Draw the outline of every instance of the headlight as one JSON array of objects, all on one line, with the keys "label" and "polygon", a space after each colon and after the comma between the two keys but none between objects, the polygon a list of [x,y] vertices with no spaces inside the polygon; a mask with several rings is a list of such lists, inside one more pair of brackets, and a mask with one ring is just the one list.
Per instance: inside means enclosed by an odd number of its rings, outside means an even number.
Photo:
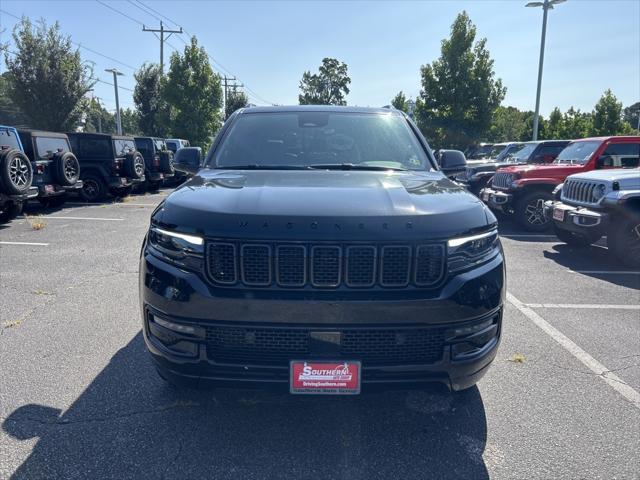
[{"label": "headlight", "polygon": [[156,227],[151,227],[148,234],[148,244],[150,247],[150,252],[154,255],[178,266],[194,269],[201,269],[204,255],[204,239],[200,236],[167,230]]},{"label": "headlight", "polygon": [[606,186],[603,184],[598,184],[593,191],[592,195],[594,200],[597,202],[603,198],[606,193]]},{"label": "headlight", "polygon": [[456,271],[472,267],[485,262],[496,256],[500,251],[500,243],[497,228],[486,232],[469,236],[449,239],[447,243],[448,257],[448,265],[450,271]]},{"label": "headlight", "polygon": [[555,195],[559,195],[563,187],[563,183],[561,183],[554,188],[552,192],[552,195],[557,196]]}]

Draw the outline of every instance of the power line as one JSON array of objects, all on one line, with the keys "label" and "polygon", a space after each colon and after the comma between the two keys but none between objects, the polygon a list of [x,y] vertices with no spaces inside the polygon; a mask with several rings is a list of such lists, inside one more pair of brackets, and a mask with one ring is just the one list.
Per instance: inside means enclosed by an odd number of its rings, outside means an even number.
[{"label": "power line", "polygon": [[140,25],[144,26],[144,23],[119,10],[107,4],[100,0],[94,0],[98,3],[109,9],[134,22],[139,24]]},{"label": "power line", "polygon": [[131,0],[127,0],[127,2],[137,8],[143,12],[147,15],[149,15],[153,16],[156,20],[160,21],[162,19],[149,11],[145,9],[139,5],[135,3]]}]

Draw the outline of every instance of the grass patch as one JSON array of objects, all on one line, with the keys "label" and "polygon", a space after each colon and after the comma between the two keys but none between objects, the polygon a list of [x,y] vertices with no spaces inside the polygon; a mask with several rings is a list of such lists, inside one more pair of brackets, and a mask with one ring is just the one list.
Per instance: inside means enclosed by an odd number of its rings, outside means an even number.
[{"label": "grass patch", "polygon": [[11,320],[3,322],[3,328],[6,329],[15,327],[19,326],[22,322],[22,320]]},{"label": "grass patch", "polygon": [[53,293],[51,292],[46,291],[39,289],[38,289],[31,292],[35,295],[53,295]]},{"label": "grass patch", "polygon": [[28,222],[33,230],[42,230],[46,225],[46,224],[43,219],[42,216],[26,216],[26,218]]},{"label": "grass patch", "polygon": [[515,363],[524,363],[526,360],[526,358],[524,354],[519,353],[515,353],[510,359],[509,357],[509,361]]}]

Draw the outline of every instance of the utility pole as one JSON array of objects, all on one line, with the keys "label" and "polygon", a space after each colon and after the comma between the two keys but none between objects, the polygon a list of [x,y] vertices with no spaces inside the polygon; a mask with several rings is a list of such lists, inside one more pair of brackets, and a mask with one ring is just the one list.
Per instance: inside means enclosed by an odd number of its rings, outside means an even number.
[{"label": "utility pole", "polygon": [[[160,42],[160,64],[161,74],[163,74],[163,68],[164,64],[163,57],[164,47],[164,43],[173,33],[182,34],[183,32],[182,27],[180,27],[180,30],[169,30],[164,28],[162,20],[160,23],[160,29],[154,29],[148,28],[143,25],[143,32],[147,32],[158,33],[160,34],[159,38]],[[165,39],[165,33],[169,34]]]},{"label": "utility pole", "polygon": [[104,71],[113,73],[114,83],[115,96],[116,108],[116,118],[117,134],[122,136],[122,132],[121,117],[119,103],[118,87],[117,78],[119,76],[123,76],[124,74],[120,72],[115,68],[107,69]]},{"label": "utility pole", "polygon": [[[234,83],[238,80],[235,76],[231,77],[224,75],[222,78],[224,88],[223,93],[223,116],[226,121],[227,116],[226,113],[226,109],[228,94],[228,88],[231,87],[233,88],[244,87],[244,84],[240,84]],[[229,82],[233,81],[233,84],[229,83]]]}]

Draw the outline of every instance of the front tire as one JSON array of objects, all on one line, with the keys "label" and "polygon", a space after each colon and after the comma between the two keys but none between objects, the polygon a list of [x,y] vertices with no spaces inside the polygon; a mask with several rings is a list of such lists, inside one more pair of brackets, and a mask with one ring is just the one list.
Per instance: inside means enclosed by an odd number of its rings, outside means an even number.
[{"label": "front tire", "polygon": [[598,241],[601,237],[601,235],[591,232],[587,232],[584,234],[579,234],[557,227],[554,223],[553,228],[555,234],[559,240],[575,248],[585,248]]},{"label": "front tire", "polygon": [[518,222],[525,230],[532,232],[541,232],[546,230],[550,227],[551,219],[544,216],[544,203],[549,200],[553,200],[553,195],[547,191],[538,190],[525,195],[516,203],[515,210],[515,215]]},{"label": "front tire", "polygon": [[640,216],[621,218],[614,225],[609,233],[607,241],[609,249],[620,263],[635,268],[640,268]]},{"label": "front tire", "polygon": [[19,201],[14,203],[9,204],[0,214],[0,224],[5,223],[9,221],[14,219],[21,214],[22,214],[24,206],[24,201]]}]

